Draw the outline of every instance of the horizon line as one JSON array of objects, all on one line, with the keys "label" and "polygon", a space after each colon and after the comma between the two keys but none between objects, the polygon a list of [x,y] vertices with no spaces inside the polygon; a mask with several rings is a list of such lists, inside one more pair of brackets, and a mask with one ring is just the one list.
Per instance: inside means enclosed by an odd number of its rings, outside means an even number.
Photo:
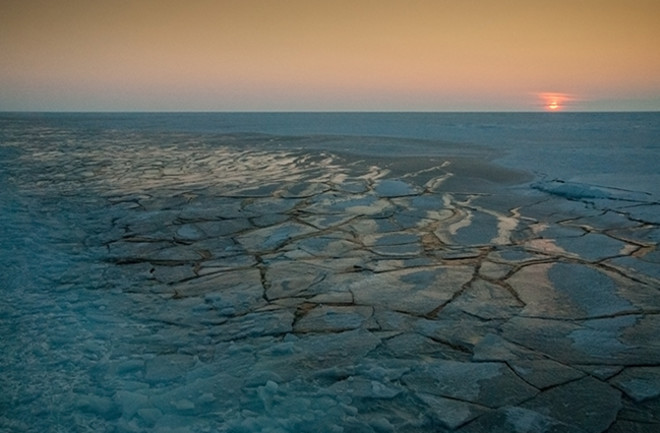
[{"label": "horizon line", "polygon": [[660,113],[660,109],[613,109],[583,110],[558,110],[554,111],[544,110],[320,110],[313,109],[307,110],[186,110],[116,110],[112,109],[106,110],[74,110],[65,109],[61,110],[0,110],[2,114],[252,114],[346,114],[350,113],[397,114],[422,114],[427,113],[444,114],[494,114],[498,113],[505,114],[550,114],[555,115],[559,114],[600,113]]}]

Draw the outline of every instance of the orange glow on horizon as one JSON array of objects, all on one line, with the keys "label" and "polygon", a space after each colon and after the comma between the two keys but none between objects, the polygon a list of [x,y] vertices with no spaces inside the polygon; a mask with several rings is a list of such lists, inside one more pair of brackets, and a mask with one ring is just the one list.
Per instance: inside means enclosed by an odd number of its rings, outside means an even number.
[{"label": "orange glow on horizon", "polygon": [[563,110],[569,103],[576,100],[574,96],[564,93],[541,93],[537,96],[543,101],[543,106],[545,110],[550,112],[559,111]]}]

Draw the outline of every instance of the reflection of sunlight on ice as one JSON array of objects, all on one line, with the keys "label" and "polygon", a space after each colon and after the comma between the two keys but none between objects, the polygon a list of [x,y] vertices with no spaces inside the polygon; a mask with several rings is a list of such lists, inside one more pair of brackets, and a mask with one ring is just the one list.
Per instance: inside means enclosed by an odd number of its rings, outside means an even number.
[{"label": "reflection of sunlight on ice", "polygon": [[431,221],[442,221],[447,220],[452,217],[454,213],[448,209],[442,209],[438,210],[430,210],[426,212],[427,219],[423,220],[425,224]]},{"label": "reflection of sunlight on ice", "polygon": [[[295,183],[307,178],[312,178],[317,182],[341,182],[346,179],[342,169],[327,153],[320,159],[284,151],[258,150],[253,149],[243,150],[225,146],[197,146],[193,149],[183,145],[166,145],[144,144],[125,146],[121,141],[101,147],[79,146],[69,152],[55,151],[38,151],[28,155],[32,163],[39,162],[42,170],[35,184],[40,185],[43,178],[47,187],[54,188],[61,192],[88,189],[102,190],[110,194],[135,194],[163,188],[184,188],[189,189],[212,187],[224,191],[235,187],[248,188],[274,182]],[[59,182],[53,182],[60,167],[69,167],[68,175]],[[386,175],[373,169],[365,177],[374,178]]]},{"label": "reflection of sunlight on ice", "polygon": [[330,178],[330,182],[334,184],[341,184],[345,182],[348,178],[348,175],[345,173],[337,173]]},{"label": "reflection of sunlight on ice", "polygon": [[[529,247],[540,252],[548,253],[553,254],[567,254],[566,250],[558,246],[553,239],[537,238],[538,239],[533,239],[528,242]],[[545,223],[537,223],[529,226],[532,231],[534,235],[538,235],[549,227],[549,225]]]},{"label": "reflection of sunlight on ice", "polygon": [[377,166],[371,166],[366,174],[365,174],[356,178],[358,179],[362,179],[370,181],[374,181],[382,178],[386,176],[390,171]]},{"label": "reflection of sunlight on ice", "polygon": [[518,224],[518,219],[514,217],[507,217],[500,215],[496,215],[498,222],[497,226],[498,230],[497,236],[492,239],[491,242],[500,245],[504,245],[510,243],[510,238],[512,233],[516,228]]},{"label": "reflection of sunlight on ice", "polygon": [[345,209],[347,213],[355,215],[376,215],[381,213],[391,205],[387,200],[381,199],[371,203],[364,205],[352,206]]},{"label": "reflection of sunlight on ice", "polygon": [[451,235],[455,235],[461,229],[470,226],[472,222],[473,216],[472,212],[468,210],[469,211],[464,211],[464,217],[459,221],[448,226],[448,231]]},{"label": "reflection of sunlight on ice", "polygon": [[473,215],[471,211],[464,209],[460,209],[453,205],[453,197],[449,194],[445,194],[443,197],[443,202],[446,208],[454,211],[456,216],[460,218],[457,222],[450,224],[447,229],[450,235],[455,235],[461,229],[470,226],[472,221]]},{"label": "reflection of sunlight on ice", "polygon": [[631,255],[635,252],[639,250],[639,247],[635,245],[629,244],[625,244],[621,249],[619,252],[620,255]]},{"label": "reflection of sunlight on ice", "polygon": [[518,226],[521,216],[519,212],[519,208],[515,208],[510,211],[512,216],[505,216],[494,211],[488,211],[484,209],[482,211],[489,213],[497,218],[498,222],[498,235],[490,241],[499,245],[505,245],[511,243],[511,236],[513,232]]},{"label": "reflection of sunlight on ice", "polygon": [[448,179],[452,177],[453,175],[452,173],[448,173],[444,175],[439,177],[436,177],[430,180],[424,185],[426,189],[430,191],[434,191],[438,189],[442,183],[443,183]]},{"label": "reflection of sunlight on ice", "polygon": [[536,239],[529,241],[528,245],[531,249],[546,253],[557,254],[563,254],[567,252],[560,247],[555,244],[554,240],[550,239]]},{"label": "reflection of sunlight on ice", "polygon": [[[455,236],[459,230],[468,227],[473,223],[474,215],[473,211],[478,211],[492,216],[497,219],[497,234],[490,242],[500,245],[506,245],[511,243],[511,235],[518,226],[520,218],[520,215],[517,208],[510,211],[511,216],[507,216],[495,211],[474,205],[471,201],[477,196],[473,196],[462,202],[456,202],[450,194],[446,194],[442,197],[445,208],[453,213],[451,220],[455,220],[455,222],[449,224],[446,231],[450,236]],[[451,218],[442,218],[446,220]]]}]

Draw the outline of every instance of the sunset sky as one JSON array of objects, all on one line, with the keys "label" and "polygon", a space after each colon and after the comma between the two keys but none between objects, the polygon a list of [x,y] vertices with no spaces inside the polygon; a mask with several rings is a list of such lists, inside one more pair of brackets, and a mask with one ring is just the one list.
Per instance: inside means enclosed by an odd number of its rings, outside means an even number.
[{"label": "sunset sky", "polygon": [[167,0],[0,0],[0,110],[66,111],[299,111],[304,110],[435,111],[660,110],[660,0]]}]

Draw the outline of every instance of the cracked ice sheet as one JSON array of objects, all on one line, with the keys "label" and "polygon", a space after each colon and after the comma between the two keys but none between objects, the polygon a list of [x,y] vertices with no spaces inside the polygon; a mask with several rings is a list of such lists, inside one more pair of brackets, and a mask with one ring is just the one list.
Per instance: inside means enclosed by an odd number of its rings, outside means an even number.
[{"label": "cracked ice sheet", "polygon": [[639,311],[641,307],[636,307],[627,299],[620,294],[625,288],[625,281],[595,269],[588,266],[562,263],[527,265],[507,280],[525,305],[521,312],[525,316],[555,318],[582,318],[604,316]]},{"label": "cracked ice sheet", "polygon": [[[241,137],[255,148],[238,148],[201,138],[100,135],[108,146],[95,146],[99,137],[67,137],[68,131],[44,131],[24,148],[37,151],[8,168],[8,189],[0,199],[8,210],[2,230],[12,248],[5,256],[6,303],[2,303],[3,365],[1,405],[11,409],[0,417],[0,424],[19,431],[42,431],[51,426],[80,425],[100,431],[326,431],[328,427],[366,431],[427,431],[433,429],[468,431],[521,431],[532,428],[566,431],[596,431],[616,417],[622,398],[627,410],[645,414],[657,399],[657,285],[638,278],[631,259],[651,268],[656,261],[655,204],[624,203],[583,184],[570,198],[503,187],[518,176],[480,162],[471,170],[469,161],[409,159],[398,165],[396,159],[359,162],[316,153],[258,147],[265,137]],[[561,408],[581,391],[585,395],[578,415]],[[604,206],[615,206],[616,216],[600,220]],[[126,153],[127,140],[140,148]],[[621,246],[642,244],[639,251]],[[584,370],[598,379],[584,379]]]}]

